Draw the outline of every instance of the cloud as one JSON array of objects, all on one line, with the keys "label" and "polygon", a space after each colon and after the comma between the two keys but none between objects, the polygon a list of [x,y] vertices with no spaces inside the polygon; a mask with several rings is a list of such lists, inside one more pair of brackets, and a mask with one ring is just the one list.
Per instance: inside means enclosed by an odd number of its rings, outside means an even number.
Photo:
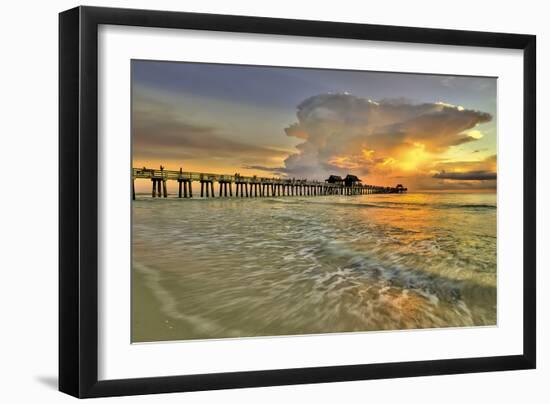
[{"label": "cloud", "polygon": [[497,180],[474,181],[444,180],[435,180],[431,176],[429,179],[421,178],[418,183],[417,189],[429,191],[432,190],[462,190],[477,191],[481,190],[485,191],[490,190],[496,190],[497,186]]},{"label": "cloud", "polygon": [[213,170],[241,169],[251,175],[263,172],[269,175],[319,179],[327,178],[329,174],[345,175],[349,173],[359,175],[367,184],[390,185],[395,181],[417,189],[491,186],[491,178],[473,181],[496,171],[496,156],[476,161],[456,161],[445,159],[445,152],[454,146],[478,141],[484,136],[476,125],[492,120],[491,114],[439,101],[431,103],[415,103],[404,98],[378,101],[346,94],[322,94],[307,98],[297,106],[296,120],[284,129],[284,133],[295,140],[287,139],[288,144],[298,142],[293,150],[269,146],[263,126],[256,123],[258,117],[250,110],[240,108],[234,122],[254,122],[253,136],[234,136],[241,126],[226,121],[215,114],[198,116],[182,102],[140,89],[133,93],[132,123],[133,135],[133,157],[143,165],[153,161],[175,166],[208,167]]},{"label": "cloud", "polygon": [[276,158],[282,159],[288,155],[288,151],[232,140],[233,136],[221,127],[193,122],[189,113],[179,109],[177,105],[154,97],[141,94],[134,94],[132,123],[133,127],[133,154],[135,159],[192,160],[219,159],[219,160],[240,158],[242,160],[250,159],[255,160],[268,160]]},{"label": "cloud", "polygon": [[252,145],[231,140],[231,136],[221,134],[216,128],[188,123],[183,120],[173,121],[153,121],[149,120],[145,122],[136,117],[134,127],[134,147],[135,153],[139,158],[157,154],[160,150],[165,157],[176,157],[180,155],[188,157],[202,158],[206,157],[215,158],[239,155],[252,155],[258,157],[270,157],[274,155],[285,155],[285,151],[279,151],[271,148]]},{"label": "cloud", "polygon": [[394,173],[405,171],[414,172],[422,169],[427,162],[433,162],[434,156],[443,153],[451,147],[479,140],[479,132],[467,132],[478,124],[488,122],[492,119],[491,114],[441,102],[415,104],[404,99],[375,101],[347,94],[322,94],[308,98],[297,106],[297,121],[286,128],[286,134],[304,141],[297,146],[298,152],[291,155],[285,160],[285,172],[291,174],[320,177],[330,174],[344,174],[349,171],[353,171],[357,174]]},{"label": "cloud", "polygon": [[[439,188],[452,189],[496,189],[497,183],[497,159],[496,155],[491,155],[484,159],[471,161],[443,161],[437,162],[434,166],[435,173],[429,178],[423,178],[420,182],[423,189],[435,189]],[[438,181],[433,183],[434,179]]]},{"label": "cloud", "polygon": [[464,180],[468,181],[475,180],[496,180],[497,176],[496,172],[484,171],[478,171],[456,172],[448,172],[442,171],[442,172],[434,174],[434,178],[454,180]]},{"label": "cloud", "polygon": [[497,166],[497,162],[496,155],[491,155],[482,160],[464,161],[439,161],[435,163],[433,167],[433,171],[438,172],[454,172],[477,171],[481,171],[496,172]]},{"label": "cloud", "polygon": [[242,169],[250,170],[263,171],[269,173],[270,175],[277,176],[284,176],[286,175],[285,168],[283,167],[273,167],[265,166],[261,165],[246,164],[242,165]]}]

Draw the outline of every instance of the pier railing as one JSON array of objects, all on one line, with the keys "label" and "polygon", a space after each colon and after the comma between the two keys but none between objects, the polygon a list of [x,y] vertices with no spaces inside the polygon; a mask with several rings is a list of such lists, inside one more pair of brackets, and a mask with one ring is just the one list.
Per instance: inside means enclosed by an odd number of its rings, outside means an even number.
[{"label": "pier railing", "polygon": [[384,193],[400,193],[408,190],[402,186],[388,187],[364,184],[356,181],[347,184],[343,181],[332,183],[326,181],[310,180],[302,178],[286,178],[251,176],[243,176],[237,173],[233,175],[209,173],[179,171],[159,169],[143,168],[132,168],[133,197],[135,200],[135,189],[134,184],[136,179],[148,179],[152,181],[152,197],[168,197],[167,186],[167,181],[178,181],[178,198],[188,198],[193,197],[192,182],[200,182],[200,197],[215,197],[214,183],[218,183],[219,188],[218,197],[233,197],[233,188],[235,183],[235,196],[248,197],[293,196],[347,195],[358,195]]}]

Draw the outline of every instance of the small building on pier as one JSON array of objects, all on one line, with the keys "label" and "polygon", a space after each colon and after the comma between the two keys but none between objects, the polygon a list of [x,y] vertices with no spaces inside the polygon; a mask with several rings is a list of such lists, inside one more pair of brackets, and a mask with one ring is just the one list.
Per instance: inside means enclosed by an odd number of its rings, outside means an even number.
[{"label": "small building on pier", "polygon": [[340,176],[334,175],[330,175],[328,179],[325,180],[326,183],[342,185],[344,181]]},{"label": "small building on pier", "polygon": [[402,193],[407,191],[407,187],[406,189],[402,184],[397,184],[395,189],[396,189],[397,194],[398,193]]},{"label": "small building on pier", "polygon": [[346,187],[349,187],[361,185],[360,182],[362,181],[357,176],[348,174],[343,181]]}]

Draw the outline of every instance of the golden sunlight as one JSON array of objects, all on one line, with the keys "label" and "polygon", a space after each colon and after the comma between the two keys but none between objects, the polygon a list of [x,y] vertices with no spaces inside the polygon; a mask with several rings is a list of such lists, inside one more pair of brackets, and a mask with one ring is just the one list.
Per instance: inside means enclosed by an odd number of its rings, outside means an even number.
[{"label": "golden sunlight", "polygon": [[418,169],[420,165],[427,162],[431,157],[430,153],[425,151],[425,145],[420,143],[413,143],[414,148],[409,148],[398,161],[399,168],[405,171],[414,171]]}]

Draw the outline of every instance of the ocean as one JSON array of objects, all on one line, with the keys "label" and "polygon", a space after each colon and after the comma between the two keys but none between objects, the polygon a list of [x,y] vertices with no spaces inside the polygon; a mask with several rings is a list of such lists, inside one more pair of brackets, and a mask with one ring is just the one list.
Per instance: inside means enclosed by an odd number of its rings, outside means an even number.
[{"label": "ocean", "polygon": [[497,325],[496,222],[496,193],[409,193],[352,196],[184,199],[172,197],[164,199],[141,195],[133,202],[132,255],[132,342],[311,334]]}]

